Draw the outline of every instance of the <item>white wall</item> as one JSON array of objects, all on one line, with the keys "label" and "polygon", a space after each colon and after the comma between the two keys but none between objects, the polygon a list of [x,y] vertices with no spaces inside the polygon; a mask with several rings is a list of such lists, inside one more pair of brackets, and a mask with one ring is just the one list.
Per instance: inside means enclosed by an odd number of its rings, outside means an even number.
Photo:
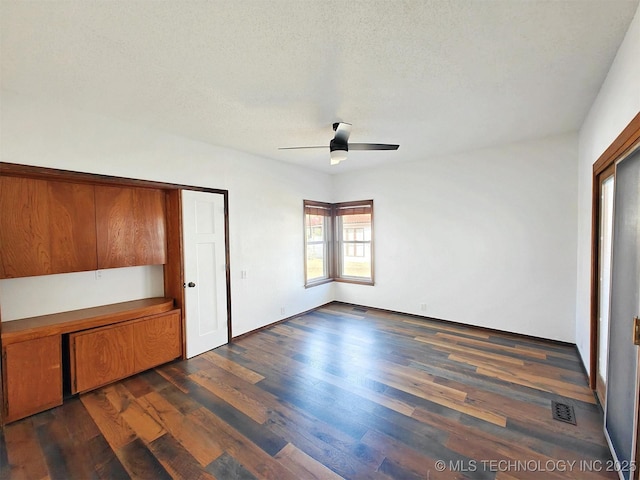
[{"label": "white wall", "polygon": [[98,271],[80,272],[0,280],[0,307],[3,321],[7,321],[46,314],[138,299],[163,296],[164,292],[162,265],[107,269]]},{"label": "white wall", "polygon": [[[374,199],[375,235],[375,287],[336,283],[336,296],[338,300],[574,343],[575,313],[577,139],[574,134],[412,163],[402,163],[377,169],[342,174],[334,177],[334,201]],[[420,310],[423,303],[427,305],[426,311]]]},{"label": "white wall", "polygon": [[[163,133],[113,119],[85,113],[3,91],[0,115],[0,161],[41,166],[229,190],[233,333],[238,335],[286,317],[331,301],[334,297],[332,284],[309,289],[304,289],[302,207],[303,198],[331,201],[331,179],[328,175]],[[105,277],[97,282],[94,273],[56,275],[39,279],[5,280],[0,283],[0,307],[3,320],[80,308],[74,295],[52,300],[46,291],[56,285],[64,285],[65,290],[81,292],[95,305],[130,300],[133,291],[138,298],[162,293],[162,272],[155,268],[145,268],[122,274],[110,270],[108,276],[118,279],[119,289],[103,288],[110,281]],[[247,279],[240,280],[240,270],[247,270]],[[24,292],[15,297],[15,291]]]},{"label": "white wall", "polygon": [[593,164],[629,123],[640,111],[640,7],[639,7],[598,95],[579,133],[578,212],[577,286],[576,305],[576,342],[584,363],[587,369],[590,361],[590,289],[591,205]]}]

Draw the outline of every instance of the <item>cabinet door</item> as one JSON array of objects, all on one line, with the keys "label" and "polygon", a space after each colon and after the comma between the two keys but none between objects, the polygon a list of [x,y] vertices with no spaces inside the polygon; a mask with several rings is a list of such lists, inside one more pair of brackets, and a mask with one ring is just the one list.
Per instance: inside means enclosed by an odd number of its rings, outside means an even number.
[{"label": "cabinet door", "polygon": [[83,392],[134,374],[133,324],[126,324],[94,329],[85,332],[70,335],[70,354],[72,393]]},{"label": "cabinet door", "polygon": [[51,269],[49,228],[49,205],[47,201],[47,183],[43,181],[10,177],[0,177],[0,274],[2,278],[9,278],[48,274]]},{"label": "cabinet door", "polygon": [[134,190],[133,198],[134,202],[135,230],[135,261],[137,265],[154,265],[166,263],[166,227],[165,204],[165,193],[161,190],[139,188]]},{"label": "cabinet door", "polygon": [[134,336],[135,368],[136,372],[148,369],[180,357],[182,353],[182,343],[180,309],[150,317],[134,323]]},{"label": "cabinet door", "polygon": [[5,377],[4,386],[4,392],[7,408],[5,420],[10,422],[62,404],[63,399],[62,386],[61,353],[61,336],[57,335],[8,345],[4,349],[4,363],[3,368]]},{"label": "cabinet door", "polygon": [[109,268],[142,265],[165,264],[166,258],[165,194],[162,190],[140,188],[96,186],[96,204],[98,268]]},{"label": "cabinet door", "polygon": [[48,191],[51,257],[51,273],[97,270],[95,214],[94,186],[61,182],[48,182]]},{"label": "cabinet door", "polygon": [[94,186],[12,177],[0,177],[0,278],[10,278],[78,271],[93,270],[97,268],[96,249]]},{"label": "cabinet door", "polygon": [[135,239],[135,224],[133,210],[133,188],[95,186],[96,204],[96,220],[98,269],[129,266],[135,265],[135,253],[134,249]]}]

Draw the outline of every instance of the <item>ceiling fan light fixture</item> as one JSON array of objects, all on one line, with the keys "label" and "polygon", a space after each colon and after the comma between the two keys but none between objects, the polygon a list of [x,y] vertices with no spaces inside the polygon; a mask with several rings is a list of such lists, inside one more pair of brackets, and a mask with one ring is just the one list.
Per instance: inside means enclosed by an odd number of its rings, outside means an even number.
[{"label": "ceiling fan light fixture", "polygon": [[336,165],[343,161],[347,159],[347,150],[339,150],[335,149],[337,150],[331,150],[330,153],[331,165]]},{"label": "ceiling fan light fixture", "polygon": [[[347,153],[349,149],[345,138],[344,142],[335,138],[330,141],[330,153],[331,165],[336,165],[343,161],[347,159]],[[334,124],[334,130],[336,127]]]}]

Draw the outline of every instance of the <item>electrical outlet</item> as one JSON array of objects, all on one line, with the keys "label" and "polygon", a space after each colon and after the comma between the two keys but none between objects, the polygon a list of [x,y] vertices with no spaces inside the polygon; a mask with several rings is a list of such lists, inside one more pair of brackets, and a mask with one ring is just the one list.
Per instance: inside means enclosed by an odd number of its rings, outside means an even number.
[{"label": "electrical outlet", "polygon": [[102,277],[102,271],[100,270],[96,270],[95,273],[95,278],[96,280],[100,280]]},{"label": "electrical outlet", "polygon": [[427,309],[427,305],[426,303],[422,303],[421,306],[421,311],[426,311]]},{"label": "electrical outlet", "polygon": [[285,307],[283,307],[285,306],[281,307],[280,311],[283,316],[285,313]]},{"label": "electrical outlet", "polygon": [[247,277],[247,271],[245,270],[241,270],[241,279],[246,279]]}]

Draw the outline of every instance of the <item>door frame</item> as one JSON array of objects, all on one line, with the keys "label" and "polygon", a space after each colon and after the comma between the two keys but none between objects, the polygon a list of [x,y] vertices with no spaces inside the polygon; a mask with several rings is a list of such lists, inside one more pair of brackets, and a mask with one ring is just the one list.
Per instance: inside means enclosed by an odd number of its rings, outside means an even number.
[{"label": "door frame", "polygon": [[590,305],[590,350],[589,383],[592,390],[596,391],[598,351],[598,325],[600,250],[600,185],[608,171],[618,161],[635,149],[640,143],[640,111],[630,122],[593,165],[592,182],[592,204],[591,253]]},{"label": "door frame", "polygon": [[227,190],[216,189],[183,185],[176,185],[174,189],[167,191],[166,201],[167,221],[167,264],[165,264],[165,295],[175,298],[176,307],[180,308],[182,313],[183,349],[182,359],[186,359],[186,318],[185,309],[183,241],[182,203],[182,190],[198,191],[207,193],[222,194],[224,199],[225,259],[228,342],[232,342],[231,285],[229,235],[229,213],[228,194]]},{"label": "door frame", "polygon": [[[599,300],[600,246],[600,189],[602,180],[618,162],[640,147],[640,111],[598,159],[593,165],[592,182],[592,220],[591,243],[591,268],[590,291],[590,351],[589,380],[590,388],[595,391],[597,386],[598,346],[598,323]],[[640,458],[640,430],[637,426],[640,413],[637,409],[633,414],[633,419],[636,429],[632,445],[635,445],[636,459]],[[640,479],[640,471],[631,472],[631,478],[635,480]],[[640,354],[639,352],[637,373],[640,377]],[[640,397],[636,404],[640,406]]]},{"label": "door frame", "polygon": [[[166,228],[179,238],[173,236],[167,238],[167,256],[170,257],[170,252],[174,253],[171,263],[168,261],[165,267],[171,269],[171,275],[165,275],[165,295],[167,295],[167,289],[170,289],[177,305],[179,298],[182,315],[182,344],[183,359],[187,359],[187,322],[185,305],[184,248],[182,209],[182,194],[184,190],[223,195],[224,211],[225,272],[227,312],[227,343],[232,342],[230,266],[228,196],[228,191],[207,188],[185,187],[167,193],[167,222],[171,221],[176,228]],[[166,278],[176,279],[180,278],[178,282],[173,281],[171,285],[167,285]]]}]

